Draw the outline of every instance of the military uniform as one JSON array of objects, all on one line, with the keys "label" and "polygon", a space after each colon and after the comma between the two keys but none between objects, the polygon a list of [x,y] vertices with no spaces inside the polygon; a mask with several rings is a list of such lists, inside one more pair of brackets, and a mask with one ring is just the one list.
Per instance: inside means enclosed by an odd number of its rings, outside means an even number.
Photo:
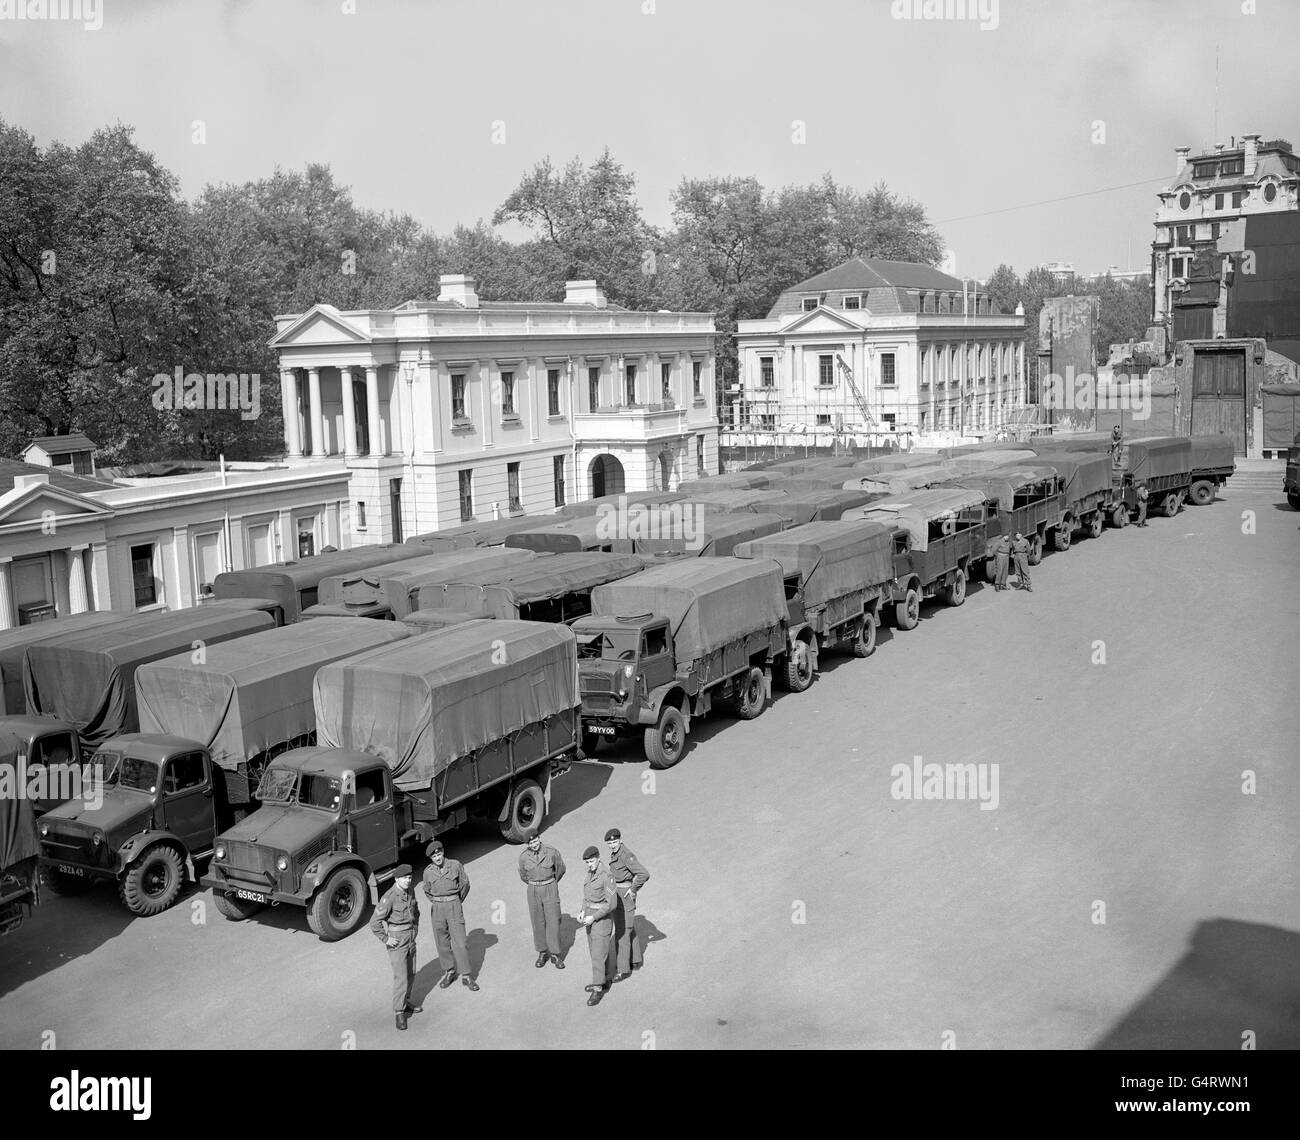
[{"label": "military uniform", "polygon": [[471,968],[468,954],[466,930],[462,905],[470,890],[470,882],[461,862],[446,856],[441,868],[431,863],[423,872],[422,885],[431,905],[431,920],[435,936],[440,965],[445,974],[458,973],[469,982]]},{"label": "military uniform", "polygon": [[602,987],[606,985],[608,959],[614,925],[613,914],[620,903],[609,873],[604,864],[598,864],[596,871],[586,871],[583,887],[583,914],[594,919],[587,927],[587,934],[592,966],[592,986]]},{"label": "military uniform", "polygon": [[[528,907],[536,950],[539,955],[548,954],[560,965],[560,902],[558,884],[567,870],[559,852],[543,843],[536,853],[525,847],[518,860],[519,877],[526,885]],[[539,956],[539,966],[545,962]]]},{"label": "military uniform", "polygon": [[615,942],[617,949],[617,970],[619,974],[628,974],[634,965],[639,968],[642,962],[642,951],[635,937],[636,895],[649,879],[649,874],[626,845],[621,845],[617,854],[610,857],[609,871],[614,883],[619,905],[615,913]]},{"label": "military uniform", "polygon": [[[395,883],[382,895],[369,928],[387,948],[393,975],[393,1012],[402,1015],[408,1007],[415,975],[416,946],[419,922],[418,902],[413,889],[404,890]],[[396,942],[395,946],[388,946],[389,941]]]},{"label": "military uniform", "polygon": [[1027,539],[1022,536],[1014,542],[1012,549],[1017,577],[1021,588],[1032,592],[1031,582],[1028,569],[1028,557],[1030,545]]},{"label": "military uniform", "polygon": [[1011,550],[1011,543],[1010,536],[1003,535],[994,543],[995,573],[994,587],[997,592],[1008,589],[1008,575]]}]

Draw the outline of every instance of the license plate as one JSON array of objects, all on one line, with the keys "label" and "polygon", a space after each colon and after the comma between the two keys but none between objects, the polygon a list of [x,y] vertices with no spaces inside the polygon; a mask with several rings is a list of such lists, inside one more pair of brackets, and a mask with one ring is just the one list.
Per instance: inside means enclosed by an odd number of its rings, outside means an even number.
[{"label": "license plate", "polygon": [[587,731],[594,734],[612,736],[616,735],[616,731],[614,727],[610,726],[594,725],[586,725]]},{"label": "license plate", "polygon": [[256,892],[243,889],[236,889],[235,894],[237,898],[259,903],[264,903],[268,900],[266,895]]},{"label": "license plate", "polygon": [[60,873],[80,877],[85,875],[84,868],[63,864],[58,864],[58,870]]}]

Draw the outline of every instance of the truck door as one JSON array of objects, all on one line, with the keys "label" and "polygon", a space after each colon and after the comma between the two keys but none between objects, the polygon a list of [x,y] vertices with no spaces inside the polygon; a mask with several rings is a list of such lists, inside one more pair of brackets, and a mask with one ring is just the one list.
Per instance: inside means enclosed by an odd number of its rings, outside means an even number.
[{"label": "truck door", "polygon": [[387,769],[374,768],[357,774],[349,817],[354,837],[355,851],[375,869],[388,867],[397,861],[398,849],[397,826],[393,810],[393,800]]},{"label": "truck door", "polygon": [[191,852],[206,850],[212,843],[214,823],[212,787],[204,754],[199,751],[171,757],[166,761],[160,805],[162,810],[160,824],[178,836]]},{"label": "truck door", "polygon": [[38,800],[38,807],[43,811],[75,797],[83,795],[81,769],[77,769],[74,776],[73,766],[79,757],[76,741],[71,730],[56,730],[32,739],[28,763],[29,771],[44,770],[45,798]]},{"label": "truck door", "polygon": [[651,690],[672,680],[676,671],[672,654],[669,648],[668,630],[666,624],[645,629],[642,634],[641,645],[641,671],[644,678],[647,691]]}]

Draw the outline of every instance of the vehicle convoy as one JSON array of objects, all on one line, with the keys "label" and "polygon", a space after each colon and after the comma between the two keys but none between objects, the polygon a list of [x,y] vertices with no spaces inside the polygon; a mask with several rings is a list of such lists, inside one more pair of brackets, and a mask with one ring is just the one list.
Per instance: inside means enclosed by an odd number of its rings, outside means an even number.
[{"label": "vehicle convoy", "polygon": [[279,610],[278,625],[291,624],[300,620],[304,611],[318,601],[318,586],[324,578],[418,556],[424,552],[417,547],[403,544],[386,544],[325,552],[300,559],[218,574],[213,583],[213,596],[218,599],[257,598],[272,600]]},{"label": "vehicle convoy", "polygon": [[694,504],[703,505],[721,511],[736,511],[757,509],[759,504],[763,505],[765,512],[770,512],[774,503],[789,497],[781,488],[767,487],[693,493],[688,501]]},{"label": "vehicle convoy", "polygon": [[777,473],[752,470],[743,470],[684,481],[679,484],[679,492],[689,499],[698,499],[701,494],[769,488],[774,484],[779,484],[781,480]]},{"label": "vehicle convoy", "polygon": [[894,535],[894,572],[891,597],[895,625],[902,630],[912,630],[919,622],[922,601],[939,594],[948,606],[960,606],[965,601],[968,576],[974,565],[987,557],[987,509],[984,496],[978,491],[949,487],[915,491],[909,495],[882,499],[845,513],[844,519],[861,519],[890,525]]},{"label": "vehicle convoy", "polygon": [[68,802],[46,813],[40,820],[41,861],[47,879],[58,893],[73,893],[96,880],[116,881],[122,902],[136,916],[157,914],[174,904],[186,880],[195,880],[195,864],[211,853],[214,837],[252,807],[252,795],[268,762],[281,751],[316,742],[312,683],[318,667],[413,635],[403,623],[358,623],[345,619],[324,619],[267,631],[208,648],[201,663],[188,652],[139,667],[135,676],[142,732],[122,734],[105,742],[95,758],[106,767],[102,802]]},{"label": "vehicle convoy", "polygon": [[67,632],[126,620],[128,615],[111,611],[94,611],[0,631],[0,715],[21,715],[25,713],[26,705],[23,678],[23,660],[27,649],[30,645],[59,636]]},{"label": "vehicle convoy", "polygon": [[781,531],[787,524],[779,515],[747,511],[725,512],[703,508],[693,515],[677,511],[670,504],[647,523],[647,537],[637,539],[632,545],[637,554],[660,560],[678,557],[726,557],[731,555],[737,545],[752,539]]},{"label": "vehicle convoy", "polygon": [[1055,469],[1046,464],[994,468],[980,475],[960,477],[953,485],[978,492],[984,497],[987,509],[985,573],[989,582],[995,578],[994,546],[999,536],[1019,533],[1027,540],[1029,547],[1027,560],[1030,565],[1040,564],[1048,538],[1053,537],[1057,550],[1068,549],[1070,536],[1073,527],[1066,524],[1059,479]]},{"label": "vehicle convoy", "polygon": [[601,585],[592,591],[592,613],[572,624],[579,643],[579,671],[584,746],[594,750],[600,739],[640,731],[646,756],[653,768],[670,768],[683,757],[692,717],[706,715],[716,700],[729,701],[740,719],[758,718],[770,693],[772,665],[786,652],[788,616],[781,565],[768,559],[700,558],[662,564],[622,580]]},{"label": "vehicle convoy", "polygon": [[1297,433],[1292,445],[1287,452],[1283,489],[1290,505],[1293,509],[1300,510],[1300,433]]},{"label": "vehicle convoy", "polygon": [[[33,801],[23,796],[0,796],[0,936],[16,931],[38,904],[40,883],[38,864],[39,850]],[[6,780],[17,779],[13,758],[5,755],[0,744],[0,767]]]},{"label": "vehicle convoy", "polygon": [[[544,555],[517,568],[510,568],[466,580],[448,582],[442,589],[440,603],[429,607],[473,613],[481,617],[542,622],[569,623],[591,611],[591,592],[599,586],[637,573],[645,567],[646,559],[633,554],[612,554],[597,552],[581,552],[568,554]],[[421,589],[421,608],[435,600],[431,595],[426,597],[427,587]]]},{"label": "vehicle convoy", "polygon": [[[629,506],[648,506],[656,504],[665,504],[685,500],[688,496],[681,491],[674,492],[658,491],[645,491],[606,495],[569,504],[563,509],[566,516],[573,518],[579,518],[591,516],[601,512],[602,508],[618,509]],[[546,521],[555,521],[555,516],[550,516]]]},{"label": "vehicle convoy", "polygon": [[789,527],[806,525],[813,522],[838,521],[845,510],[864,505],[872,500],[873,494],[867,491],[842,489],[842,479],[833,486],[815,489],[790,487],[786,494],[767,500],[758,500],[748,508],[758,513],[774,513],[785,519]]},{"label": "vehicle convoy", "polygon": [[1054,547],[1059,550],[1069,547],[1073,530],[1082,527],[1089,537],[1096,538],[1101,535],[1106,518],[1113,508],[1110,458],[1103,453],[1073,453],[1061,451],[1044,454],[1037,462],[1050,467],[1056,471],[1061,483],[1062,517],[1053,534]]},{"label": "vehicle convoy", "polygon": [[511,534],[547,525],[571,516],[567,507],[564,511],[542,516],[517,515],[499,519],[491,519],[413,536],[405,544],[425,548],[424,554],[485,547],[500,547]]},{"label": "vehicle convoy", "polygon": [[1186,498],[1195,505],[1207,505],[1214,500],[1216,489],[1224,484],[1235,473],[1235,444],[1229,436],[1221,435],[1191,436],[1191,482]]},{"label": "vehicle convoy", "polygon": [[313,685],[319,744],[278,755],[266,770],[258,790],[259,809],[219,836],[203,886],[213,889],[217,907],[230,920],[246,919],[268,904],[304,907],[312,930],[326,942],[344,938],[362,923],[368,898],[377,902],[379,883],[389,881],[405,847],[420,844],[476,815],[493,819],[507,842],[520,843],[540,827],[549,802],[550,781],[576,754],[579,733],[576,644],[572,631],[562,625],[505,621],[471,621],[322,667]]},{"label": "vehicle convoy", "polygon": [[811,686],[821,650],[836,642],[848,645],[856,657],[868,657],[874,652],[880,615],[891,596],[894,571],[892,526],[866,521],[817,522],[744,543],[735,549],[736,558],[772,559],[782,566],[788,610],[788,647],[782,662],[786,688],[798,692]]},{"label": "vehicle convoy", "polygon": [[318,589],[318,601],[303,612],[303,620],[343,616],[388,620],[404,618],[416,610],[421,586],[475,570],[490,570],[515,565],[532,557],[530,552],[499,547],[471,547],[424,555],[321,579]]},{"label": "vehicle convoy", "polygon": [[1187,437],[1148,437],[1121,440],[1118,447],[1111,436],[1100,433],[1081,433],[1077,435],[1034,437],[1029,441],[1040,457],[1067,450],[1110,453],[1112,466],[1112,503],[1110,521],[1113,527],[1124,527],[1130,520],[1144,522],[1149,511],[1158,508],[1168,517],[1175,517],[1190,491],[1192,472],[1191,440]]}]

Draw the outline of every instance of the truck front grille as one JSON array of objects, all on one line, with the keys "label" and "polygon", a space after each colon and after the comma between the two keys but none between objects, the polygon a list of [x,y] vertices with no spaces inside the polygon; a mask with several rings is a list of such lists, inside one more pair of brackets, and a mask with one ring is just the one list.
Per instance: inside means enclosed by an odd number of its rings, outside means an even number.
[{"label": "truck front grille", "polygon": [[257,845],[240,841],[228,841],[223,844],[226,850],[224,861],[232,870],[263,875],[275,875],[275,852]]}]

